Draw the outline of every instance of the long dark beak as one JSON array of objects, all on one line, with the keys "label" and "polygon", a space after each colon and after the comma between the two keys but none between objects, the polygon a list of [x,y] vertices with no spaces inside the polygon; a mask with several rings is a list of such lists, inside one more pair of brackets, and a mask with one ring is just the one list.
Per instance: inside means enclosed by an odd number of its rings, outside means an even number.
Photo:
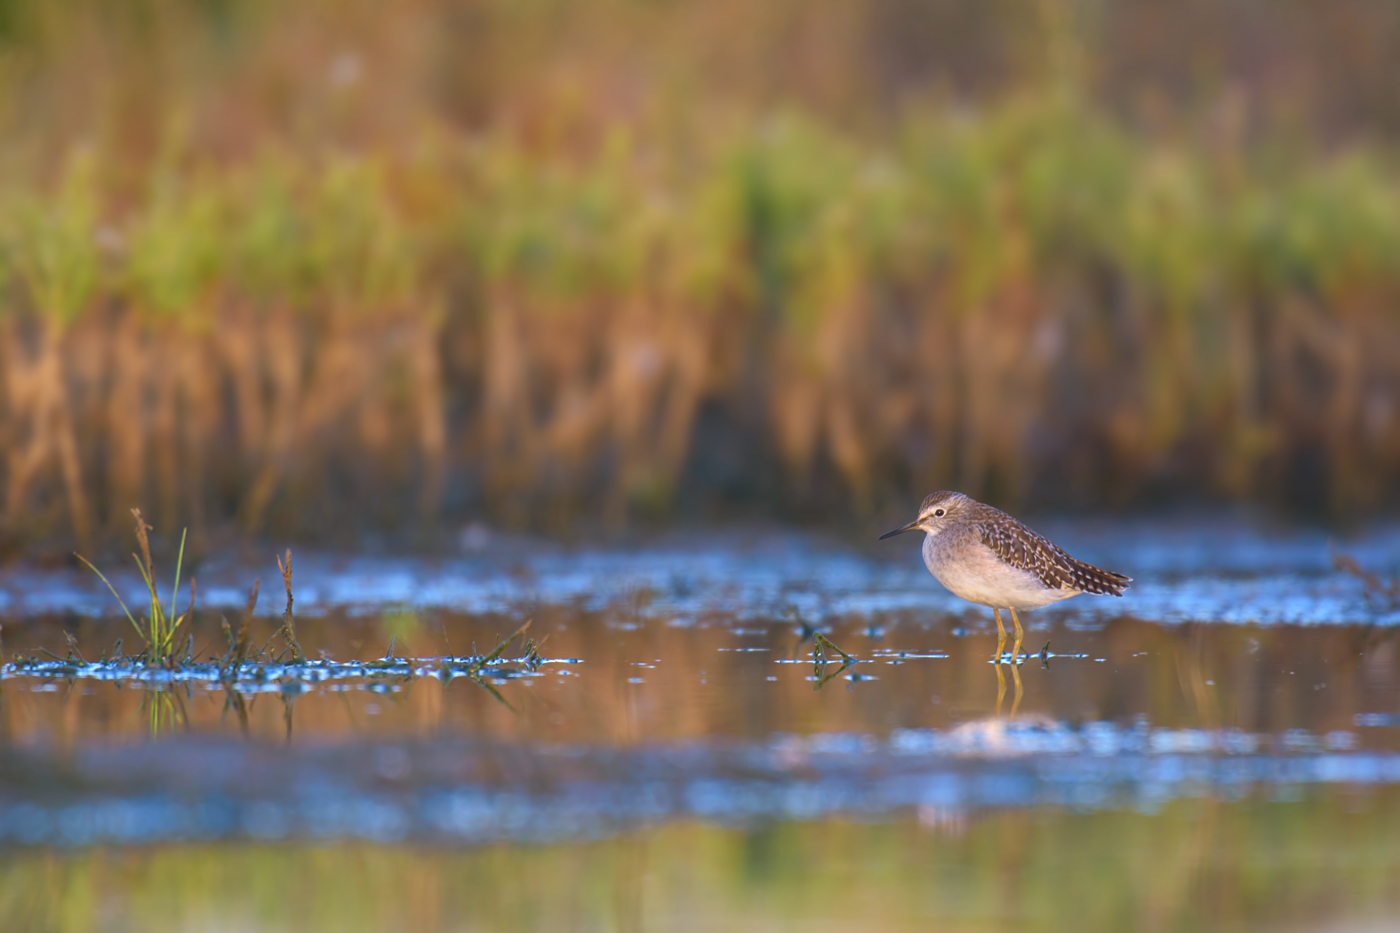
[{"label": "long dark beak", "polygon": [[878,540],[883,540],[918,528],[918,520],[915,521],[880,535]]}]

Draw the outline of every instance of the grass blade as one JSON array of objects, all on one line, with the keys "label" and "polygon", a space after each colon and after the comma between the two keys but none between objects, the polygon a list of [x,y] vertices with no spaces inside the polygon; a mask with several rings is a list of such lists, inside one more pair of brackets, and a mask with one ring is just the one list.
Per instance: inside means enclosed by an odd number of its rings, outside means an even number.
[{"label": "grass blade", "polygon": [[128,619],[139,634],[149,642],[149,638],[146,633],[136,621],[114,587],[101,571],[85,558],[75,552],[74,556],[95,573],[109,589]]},{"label": "grass blade", "polygon": [[177,567],[176,567],[174,588],[172,594],[172,602],[169,614],[169,618],[178,622],[179,617],[176,613],[176,609],[182,565],[187,533],[187,529],[183,529],[179,550],[177,556]]},{"label": "grass blade", "polygon": [[510,635],[498,643],[492,652],[475,663],[473,670],[478,671],[499,659],[509,645],[530,627],[532,620],[528,620]]}]

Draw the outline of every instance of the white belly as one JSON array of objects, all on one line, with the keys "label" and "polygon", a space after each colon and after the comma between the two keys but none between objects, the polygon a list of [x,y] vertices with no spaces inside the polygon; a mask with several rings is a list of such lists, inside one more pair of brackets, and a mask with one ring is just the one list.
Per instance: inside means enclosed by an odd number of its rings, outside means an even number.
[{"label": "white belly", "polygon": [[1078,590],[1047,587],[1035,574],[1011,567],[1001,561],[992,550],[978,541],[958,548],[955,555],[946,552],[935,544],[935,536],[927,536],[922,550],[925,564],[934,577],[952,593],[971,602],[995,608],[1034,609],[1079,594]]}]

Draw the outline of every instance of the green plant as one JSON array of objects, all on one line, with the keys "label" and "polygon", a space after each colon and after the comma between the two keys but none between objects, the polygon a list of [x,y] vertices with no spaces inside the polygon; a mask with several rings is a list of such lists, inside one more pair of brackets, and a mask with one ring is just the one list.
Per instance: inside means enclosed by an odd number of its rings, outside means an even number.
[{"label": "green plant", "polygon": [[108,588],[137,632],[148,644],[143,656],[148,662],[165,666],[173,666],[177,659],[175,637],[182,624],[190,618],[194,609],[195,582],[191,580],[189,605],[184,613],[177,613],[177,602],[187,533],[182,532],[176,563],[175,576],[168,610],[162,605],[155,576],[148,535],[152,527],[145,523],[140,510],[133,508],[132,513],[135,519],[135,531],[141,554],[132,554],[149,595],[149,605],[143,625],[132,613],[108,578],[93,564],[79,554],[74,555],[98,576]]}]

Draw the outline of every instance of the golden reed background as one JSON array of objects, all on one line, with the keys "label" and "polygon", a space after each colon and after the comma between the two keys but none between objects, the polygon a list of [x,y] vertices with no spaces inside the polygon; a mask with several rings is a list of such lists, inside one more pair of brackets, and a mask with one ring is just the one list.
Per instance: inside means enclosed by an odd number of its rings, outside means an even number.
[{"label": "golden reed background", "polygon": [[926,489],[950,485],[1006,502],[1123,506],[1177,496],[1260,499],[1348,518],[1396,501],[1400,452],[1400,179],[1393,142],[1400,110],[1385,89],[1396,14],[1375,4],[1183,4],[1166,17],[1155,3],[837,3],[817,11],[798,3],[408,3],[389,16],[371,4],[149,3],[127,5],[6,3],[0,16],[4,183],[0,187],[0,464],[6,541],[88,542],[124,528],[135,503],[164,525],[320,534],[447,516],[559,529],[577,521],[741,513],[812,517],[864,514]]}]

